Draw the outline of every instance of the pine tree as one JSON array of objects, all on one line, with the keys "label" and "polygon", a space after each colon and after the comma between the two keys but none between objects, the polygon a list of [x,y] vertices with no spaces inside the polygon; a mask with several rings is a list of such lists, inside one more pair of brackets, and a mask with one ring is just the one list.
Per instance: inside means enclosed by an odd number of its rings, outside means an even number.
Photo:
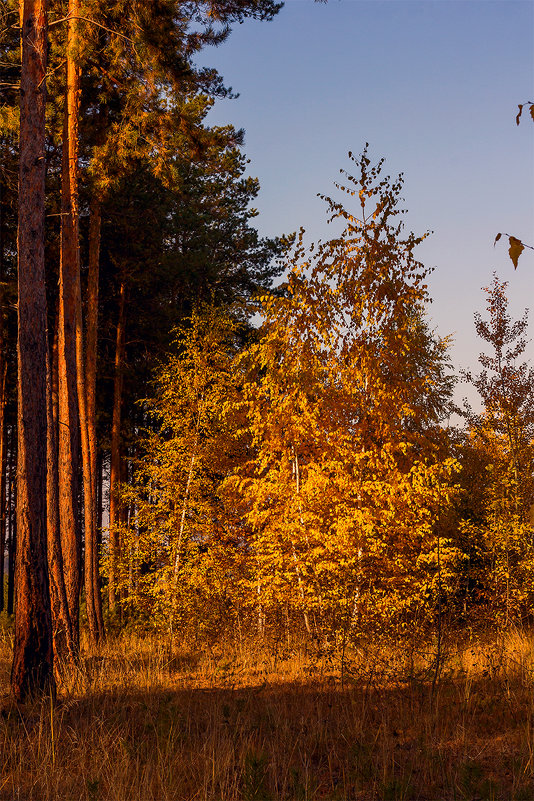
[{"label": "pine tree", "polygon": [[47,427],[46,355],[47,351],[46,325],[47,321],[44,266],[45,166],[45,117],[47,50],[47,29],[46,4],[40,0],[21,0],[20,13],[22,33],[20,130],[18,309],[18,351],[19,357],[18,390],[17,540],[17,581],[14,648],[11,681],[12,692],[18,701],[23,701],[31,693],[54,688],[51,617],[47,567],[46,469]]}]

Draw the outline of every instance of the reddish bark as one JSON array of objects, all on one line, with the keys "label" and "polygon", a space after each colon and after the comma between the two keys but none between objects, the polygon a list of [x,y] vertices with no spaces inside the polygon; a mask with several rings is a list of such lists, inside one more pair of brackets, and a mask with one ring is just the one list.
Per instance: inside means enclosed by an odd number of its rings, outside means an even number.
[{"label": "reddish bark", "polygon": [[28,695],[54,689],[52,634],[47,564],[46,460],[47,444],[46,363],[47,344],[44,242],[45,198],[45,121],[47,46],[46,0],[21,0],[22,55],[21,74],[18,259],[18,428],[16,588],[14,649],[11,676],[11,688],[16,701],[24,701]]},{"label": "reddish bark", "polygon": [[67,93],[64,122],[62,176],[62,203],[59,307],[58,368],[59,511],[63,565],[68,606],[75,647],[78,648],[79,616],[79,598],[81,582],[81,531],[78,510],[78,473],[80,453],[77,368],[77,309],[79,301],[79,243],[78,172],[78,117],[80,86],[80,74],[76,59],[77,23],[72,17],[79,16],[76,0],[69,0],[69,14],[67,52]]},{"label": "reddish bark", "polygon": [[95,621],[94,639],[98,639],[104,635],[98,552],[97,469],[96,402],[97,334],[98,330],[99,276],[101,217],[100,200],[96,197],[92,198],[90,212],[89,249],[89,269],[87,293],[85,377],[87,441],[89,454],[90,476],[90,496],[92,515],[85,520],[85,572],[86,596],[92,598]]},{"label": "reddish bark", "polygon": [[7,492],[7,529],[8,551],[8,576],[7,599],[7,614],[11,616],[14,612],[15,559],[16,549],[16,482],[15,478],[17,455],[17,433],[13,425],[9,433],[8,441]]},{"label": "reddish bark", "polygon": [[[47,413],[48,429],[47,452],[47,544],[52,620],[54,651],[56,656],[73,660],[76,652],[65,587],[60,531],[58,481],[58,450],[56,432],[54,422],[52,392],[53,381],[49,372],[47,391]],[[56,668],[58,663],[56,658]]]}]

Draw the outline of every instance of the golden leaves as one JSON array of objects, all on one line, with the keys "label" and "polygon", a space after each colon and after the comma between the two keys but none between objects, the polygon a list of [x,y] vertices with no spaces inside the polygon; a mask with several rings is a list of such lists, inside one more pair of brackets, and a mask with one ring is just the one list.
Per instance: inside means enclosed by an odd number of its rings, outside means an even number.
[{"label": "golden leaves", "polygon": [[[247,371],[243,394],[256,455],[242,470],[252,479],[239,485],[248,506],[247,521],[255,533],[250,545],[257,561],[255,583],[265,608],[276,601],[309,611],[319,605],[322,618],[353,606],[356,586],[362,605],[371,593],[381,592],[384,610],[393,618],[405,608],[397,594],[400,586],[409,597],[419,594],[422,568],[414,561],[423,542],[433,541],[432,516],[452,503],[455,462],[437,460],[428,436],[415,433],[426,426],[424,399],[439,386],[439,373],[431,363],[442,358],[445,344],[441,342],[428,352],[428,336],[420,325],[420,304],[428,295],[423,281],[428,271],[412,257],[419,237],[400,238],[396,224],[389,228],[401,183],[377,182],[379,170],[362,158],[363,174],[358,196],[364,206],[371,198],[376,213],[364,214],[360,221],[329,200],[332,211],[348,222],[344,236],[323,244],[304,261],[302,247],[289,270],[287,295],[263,298],[264,322],[257,341],[242,358]],[[424,352],[425,367],[416,368]]]}]

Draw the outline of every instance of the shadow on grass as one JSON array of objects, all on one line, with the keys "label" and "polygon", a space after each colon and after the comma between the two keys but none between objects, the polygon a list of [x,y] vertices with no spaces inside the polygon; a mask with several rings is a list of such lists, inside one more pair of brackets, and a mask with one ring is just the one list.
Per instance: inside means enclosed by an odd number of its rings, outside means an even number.
[{"label": "shadow on grass", "polygon": [[[532,692],[525,680],[507,681],[486,677],[441,682],[433,698],[429,683],[413,681],[380,686],[355,679],[342,688],[334,679],[301,681],[264,681],[250,687],[217,687],[179,686],[182,671],[194,670],[195,660],[167,664],[167,683],[147,683],[151,662],[140,657],[119,662],[102,657],[87,668],[87,688],[61,697],[52,708],[49,700],[18,708],[6,697],[0,716],[0,746],[3,756],[0,785],[0,798],[33,800],[64,799],[104,800],[157,799],[232,801],[314,799],[361,801],[397,799],[412,800],[464,799],[525,800],[534,798],[533,768]],[[98,681],[120,669],[121,683],[109,690],[98,689]]]}]

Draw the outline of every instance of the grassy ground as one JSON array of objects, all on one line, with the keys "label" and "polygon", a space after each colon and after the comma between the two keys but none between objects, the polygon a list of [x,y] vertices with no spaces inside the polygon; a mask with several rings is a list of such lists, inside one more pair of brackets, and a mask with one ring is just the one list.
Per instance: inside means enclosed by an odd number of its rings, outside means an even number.
[{"label": "grassy ground", "polygon": [[69,676],[54,705],[49,699],[17,708],[8,697],[10,649],[7,637],[0,646],[0,716],[0,799],[12,801],[87,800],[265,801],[269,799],[424,800],[534,799],[534,641],[517,633],[502,641],[475,645],[448,653],[438,682],[432,687],[431,655],[409,653],[404,649],[367,649],[365,653],[345,655],[343,667],[336,657],[313,656],[302,651],[285,660],[256,652],[226,654],[216,651],[199,656],[184,652],[171,658],[156,641],[122,640],[109,643],[97,653],[85,654],[81,666]]}]

